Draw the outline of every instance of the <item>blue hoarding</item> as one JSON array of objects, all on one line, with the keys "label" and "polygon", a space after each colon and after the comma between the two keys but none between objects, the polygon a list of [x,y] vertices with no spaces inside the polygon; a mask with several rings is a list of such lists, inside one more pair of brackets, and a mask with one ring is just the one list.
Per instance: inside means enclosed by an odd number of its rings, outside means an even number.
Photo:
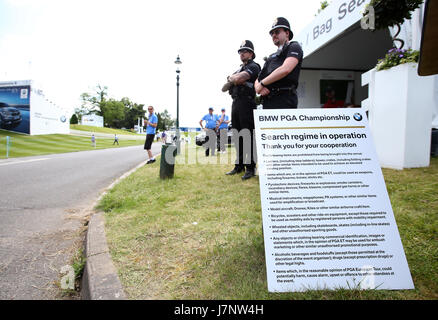
[{"label": "blue hoarding", "polygon": [[8,130],[23,133],[30,134],[30,86],[26,86],[22,86],[0,87],[0,129]]}]

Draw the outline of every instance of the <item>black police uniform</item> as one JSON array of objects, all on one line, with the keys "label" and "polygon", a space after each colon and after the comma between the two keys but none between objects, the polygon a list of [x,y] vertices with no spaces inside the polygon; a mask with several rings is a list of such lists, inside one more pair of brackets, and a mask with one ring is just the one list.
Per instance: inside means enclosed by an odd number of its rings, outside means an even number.
[{"label": "black police uniform", "polygon": [[[245,166],[247,171],[255,172],[256,162],[254,148],[254,142],[253,138],[254,134],[254,119],[253,110],[256,109],[254,83],[261,69],[260,65],[250,59],[246,65],[242,65],[240,69],[234,73],[239,73],[245,71],[251,76],[243,85],[234,85],[230,88],[229,92],[233,99],[231,116],[232,128],[237,130],[248,129],[251,135],[251,149],[247,146],[244,150],[243,143],[243,138],[239,138],[238,147],[236,158],[235,169],[243,170]],[[236,147],[237,149],[237,141],[234,141]],[[249,149],[251,153],[248,154]]]},{"label": "black police uniform", "polygon": [[271,84],[266,86],[270,90],[270,94],[263,97],[263,109],[297,108],[298,100],[296,90],[298,86],[298,82],[303,58],[303,52],[301,47],[298,42],[293,41],[289,43],[275,53],[270,55],[264,65],[257,80],[260,82],[283,64],[287,57],[295,57],[299,61],[296,67],[285,77]]}]

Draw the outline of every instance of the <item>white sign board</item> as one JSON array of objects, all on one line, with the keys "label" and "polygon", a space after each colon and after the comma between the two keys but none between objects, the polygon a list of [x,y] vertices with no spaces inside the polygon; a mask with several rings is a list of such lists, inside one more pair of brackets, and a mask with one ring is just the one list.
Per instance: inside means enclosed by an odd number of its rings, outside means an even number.
[{"label": "white sign board", "polygon": [[317,17],[302,31],[293,40],[299,42],[303,50],[304,58],[306,57],[339,35],[351,26],[362,19],[366,6],[371,0],[335,0],[330,3],[329,6],[319,13]]},{"label": "white sign board", "polygon": [[54,134],[70,134],[70,124],[66,112],[56,105],[50,102],[43,96],[39,90],[32,88],[30,95],[30,131],[31,135]]},{"label": "white sign board", "polygon": [[268,287],[269,292],[303,291],[309,289],[359,288],[364,289],[413,289],[414,287],[381,170],[379,165],[364,110],[352,108],[333,109],[293,109],[255,110],[254,114],[266,260]]},{"label": "white sign board", "polygon": [[83,115],[81,119],[81,124],[84,125],[99,127],[104,127],[104,119],[102,116],[94,115],[96,114],[92,114],[90,115]]}]

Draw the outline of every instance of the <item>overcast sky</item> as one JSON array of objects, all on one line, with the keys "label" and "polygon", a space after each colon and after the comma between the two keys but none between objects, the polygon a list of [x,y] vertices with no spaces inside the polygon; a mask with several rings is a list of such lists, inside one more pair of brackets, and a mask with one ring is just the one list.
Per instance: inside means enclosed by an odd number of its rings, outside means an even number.
[{"label": "overcast sky", "polygon": [[133,102],[155,106],[157,111],[167,110],[176,118],[176,66],[174,62],[179,53],[182,63],[180,67],[180,126],[198,126],[199,121],[211,105],[218,114],[222,106],[230,113],[232,98],[220,90],[227,76],[239,68],[240,61],[237,51],[242,41],[248,39],[254,43],[257,62],[263,67],[263,58],[276,50],[268,33],[275,18],[283,15],[289,20],[293,32],[297,34],[314,19],[320,5],[320,0],[258,1],[221,0],[217,1],[184,0],[139,1],[131,0],[116,1],[106,0],[0,0],[0,81],[33,79],[45,93],[47,98],[70,112],[80,105],[80,93],[91,91],[97,84],[107,86],[110,97],[118,99],[128,96]]}]

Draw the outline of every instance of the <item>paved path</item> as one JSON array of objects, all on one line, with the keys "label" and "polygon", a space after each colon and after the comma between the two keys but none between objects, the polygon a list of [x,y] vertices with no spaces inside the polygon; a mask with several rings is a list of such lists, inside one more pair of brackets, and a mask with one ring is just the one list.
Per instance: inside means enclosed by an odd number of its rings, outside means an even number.
[{"label": "paved path", "polygon": [[[103,190],[124,173],[146,160],[147,155],[142,145],[132,147],[118,148],[31,157],[0,160],[0,299],[57,299],[61,298],[58,284],[62,275],[59,272],[62,266],[69,264],[84,226],[89,211]],[[153,143],[153,154],[160,153],[161,143]]]}]

